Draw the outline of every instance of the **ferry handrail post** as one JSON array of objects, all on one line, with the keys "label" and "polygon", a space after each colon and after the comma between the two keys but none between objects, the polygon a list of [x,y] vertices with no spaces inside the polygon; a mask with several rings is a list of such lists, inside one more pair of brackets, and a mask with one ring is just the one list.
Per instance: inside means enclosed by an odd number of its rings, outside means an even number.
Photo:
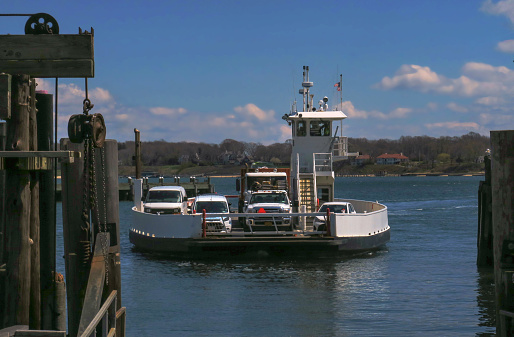
[{"label": "ferry handrail post", "polygon": [[330,215],[330,210],[331,209],[327,208],[326,219],[327,217],[326,224],[326,230],[327,236],[331,236],[331,226]]},{"label": "ferry handrail post", "polygon": [[275,230],[278,234],[278,228],[276,222],[275,216],[272,215],[272,218],[275,229]]},{"label": "ferry handrail post", "polygon": [[205,238],[206,236],[206,211],[204,208],[202,211],[202,237]]}]

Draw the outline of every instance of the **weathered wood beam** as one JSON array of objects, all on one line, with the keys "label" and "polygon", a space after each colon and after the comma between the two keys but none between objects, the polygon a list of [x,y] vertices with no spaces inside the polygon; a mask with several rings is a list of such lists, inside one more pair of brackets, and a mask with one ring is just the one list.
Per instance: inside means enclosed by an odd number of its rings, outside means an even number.
[{"label": "weathered wood beam", "polygon": [[67,59],[71,60],[84,59],[94,59],[93,36],[88,34],[76,35],[43,35],[0,35],[0,44],[2,47],[0,50],[0,60],[62,60]]},{"label": "weathered wood beam", "polygon": [[78,332],[78,336],[81,336],[88,327],[97,314],[100,308],[105,282],[105,270],[108,247],[110,240],[108,232],[102,232],[97,234],[95,242],[94,256],[91,264],[91,268],[87,285],[79,328]]},{"label": "weathered wood beam", "polygon": [[9,74],[25,74],[35,77],[45,78],[48,77],[61,77],[65,78],[84,77],[94,77],[94,39],[92,35],[84,34],[80,35],[0,35],[0,71]]},{"label": "weathered wood beam", "polygon": [[10,74],[0,73],[0,119],[6,120],[11,118],[11,83],[12,79]]},{"label": "weathered wood beam", "polygon": [[19,60],[0,60],[0,72],[4,72],[12,74],[21,74],[25,73],[31,76],[41,78],[51,78],[55,77],[64,78],[94,77],[94,60],[84,59],[86,60]]}]

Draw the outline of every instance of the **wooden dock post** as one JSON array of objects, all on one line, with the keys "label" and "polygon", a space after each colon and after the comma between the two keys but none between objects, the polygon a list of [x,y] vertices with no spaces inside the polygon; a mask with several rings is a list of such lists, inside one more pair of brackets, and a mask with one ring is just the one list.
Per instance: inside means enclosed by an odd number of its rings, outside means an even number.
[{"label": "wooden dock post", "polygon": [[[44,170],[39,172],[40,199],[39,204],[40,226],[40,280],[42,321],[41,328],[45,330],[50,330],[54,329],[61,330],[62,326],[59,329],[54,322],[58,320],[56,316],[56,290],[57,284],[55,279],[56,267],[56,218],[54,169],[51,170]],[[36,100],[38,132],[37,137],[38,151],[50,151],[54,150],[53,131],[53,95],[36,91]],[[52,159],[54,168],[56,164],[56,159]]]},{"label": "wooden dock post", "polygon": [[496,297],[497,327],[497,336],[512,336],[514,332],[513,320],[514,316],[514,255],[514,130],[508,131],[491,131],[491,139],[492,161],[491,165],[492,207],[493,238],[494,244],[494,266]]},{"label": "wooden dock post", "polygon": [[[31,248],[30,275],[31,279],[30,294],[30,302],[29,325],[30,329],[35,330],[41,329],[41,298],[40,275],[40,233],[39,190],[39,172],[31,170],[30,175],[31,206],[30,213],[30,236]],[[37,135],[38,131],[37,124],[37,117],[35,93],[36,84],[34,79],[30,80],[29,130],[30,134],[29,145],[29,151],[38,151],[38,140]]]},{"label": "wooden dock post", "polygon": [[478,193],[478,216],[477,259],[477,266],[480,267],[494,268],[493,238],[492,217],[492,200],[491,177],[491,159],[489,155],[484,156],[485,172],[485,181],[480,181]]},{"label": "wooden dock post", "polygon": [[[5,194],[5,190],[3,187],[0,191],[0,266],[3,265],[4,238],[5,224],[5,218],[4,220],[5,213],[4,208]],[[0,122],[0,151],[5,151],[6,131],[6,123],[1,121]],[[5,186],[5,171],[0,169],[0,186]],[[1,271],[0,274],[0,288],[3,289],[3,285],[2,281],[3,279]],[[2,316],[2,309],[0,304],[0,316]],[[0,324],[1,327],[1,321]]]},{"label": "wooden dock post", "polygon": [[[29,171],[6,165],[5,204],[5,223],[10,225],[5,226],[5,252],[6,267],[5,288],[2,295],[4,304],[3,313],[3,326],[24,325],[29,325],[30,287],[30,260],[31,256],[30,237],[30,210],[31,204],[30,175]],[[6,151],[29,151],[29,100],[30,92],[28,75],[12,75],[12,117],[7,120]]]},{"label": "wooden dock post", "polygon": [[[87,283],[89,270],[89,257],[87,252],[91,248],[86,244],[89,240],[89,230],[85,228],[84,220],[82,218],[82,214],[84,195],[84,176],[83,172],[84,164],[84,158],[75,158],[74,163],[62,163],[61,166],[63,225],[63,231],[65,262],[68,317],[68,330],[69,336],[76,336],[78,331],[83,303],[83,292]],[[69,139],[61,139],[60,144],[62,150],[75,151],[83,152],[83,144],[71,143]]]}]

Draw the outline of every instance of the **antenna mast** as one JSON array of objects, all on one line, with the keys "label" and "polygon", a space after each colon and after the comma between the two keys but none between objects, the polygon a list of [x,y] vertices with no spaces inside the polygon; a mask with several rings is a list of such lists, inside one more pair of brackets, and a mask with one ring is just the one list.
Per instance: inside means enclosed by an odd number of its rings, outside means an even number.
[{"label": "antenna mast", "polygon": [[303,71],[303,76],[302,89],[299,90],[299,93],[303,95],[303,110],[304,112],[309,111],[310,107],[309,98],[309,88],[313,86],[313,82],[309,82],[309,67],[307,66],[303,66],[304,72]]},{"label": "antenna mast", "polygon": [[342,74],[340,74],[339,90],[340,92],[340,109],[342,112],[343,107],[342,109],[342,101],[343,103],[342,96]]}]

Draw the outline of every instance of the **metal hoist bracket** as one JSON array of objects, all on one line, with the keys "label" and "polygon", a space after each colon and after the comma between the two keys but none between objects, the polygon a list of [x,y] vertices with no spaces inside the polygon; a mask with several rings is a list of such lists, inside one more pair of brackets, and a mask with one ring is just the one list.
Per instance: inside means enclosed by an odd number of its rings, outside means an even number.
[{"label": "metal hoist bracket", "polygon": [[68,134],[69,138],[72,143],[82,143],[85,139],[90,137],[95,147],[99,148],[103,147],[106,136],[106,128],[103,116],[100,114],[93,114],[89,115],[81,114],[77,114],[70,117],[68,125]]}]

